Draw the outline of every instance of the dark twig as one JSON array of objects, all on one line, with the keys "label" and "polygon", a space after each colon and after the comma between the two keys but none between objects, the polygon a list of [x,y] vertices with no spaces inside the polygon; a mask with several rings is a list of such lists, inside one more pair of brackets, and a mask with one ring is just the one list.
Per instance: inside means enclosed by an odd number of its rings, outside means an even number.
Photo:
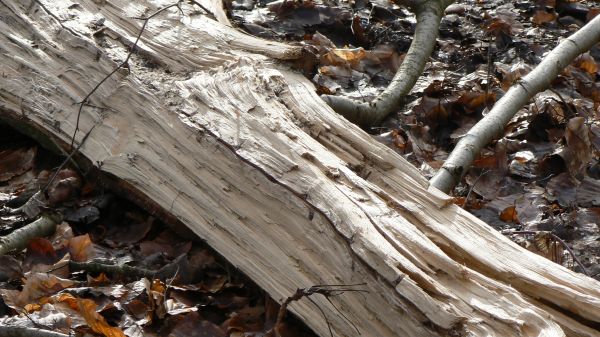
[{"label": "dark twig", "polygon": [[568,104],[561,94],[556,90],[552,88],[550,88],[549,91],[550,91],[559,97],[560,100],[566,108],[570,111],[573,116],[577,116],[577,112],[573,110],[573,109],[570,104]]},{"label": "dark twig", "polygon": [[47,325],[41,324],[37,322],[30,316],[29,315],[25,309],[21,310],[20,313],[24,315],[36,328],[44,330],[52,330],[52,327],[51,327]]},{"label": "dark twig", "polygon": [[325,314],[325,313],[310,296],[316,294],[322,294],[328,301],[342,316],[347,321],[354,327],[360,336],[360,332],[356,326],[344,315],[340,311],[330,300],[330,297],[339,295],[345,292],[361,292],[365,293],[369,291],[362,289],[353,288],[351,287],[366,285],[366,283],[360,283],[358,284],[350,284],[346,285],[342,284],[322,285],[315,285],[308,288],[298,288],[295,293],[284,300],[279,309],[276,322],[272,329],[271,328],[267,334],[275,333],[275,337],[282,337],[279,331],[279,327],[282,324],[286,314],[287,308],[291,302],[298,301],[304,297],[305,297],[317,307],[324,317],[328,327],[331,336],[334,337],[330,323]]},{"label": "dark twig", "polygon": [[[331,325],[324,311],[323,310],[312,298],[308,297],[306,298],[314,305],[315,305],[322,315],[327,325],[329,332],[330,336],[334,337],[333,336],[333,333]],[[278,322],[276,322],[276,324],[274,326],[277,332],[276,333],[277,337],[281,337],[279,331],[277,331],[278,327]],[[279,314],[278,316],[278,320],[279,322]]]},{"label": "dark twig", "polygon": [[[149,20],[153,18],[168,9],[176,6],[181,11],[180,5],[185,0],[180,0],[174,3],[157,10],[149,16],[137,19],[143,20],[143,24],[134,42],[126,56],[125,60],[121,62],[118,66],[95,85],[86,95],[79,104],[75,127],[71,140],[69,154],[67,158],[54,173],[42,190],[45,194],[48,188],[54,180],[58,173],[83,145],[91,132],[95,126],[91,128],[75,149],[74,145],[77,133],[79,131],[80,119],[82,112],[84,106],[89,105],[88,102],[89,98],[97,91],[102,84],[121,68],[127,65],[132,55],[136,50],[139,42]],[[40,6],[44,6],[41,3]]]},{"label": "dark twig", "polygon": [[135,51],[143,33],[147,25],[148,21],[161,13],[166,10],[173,7],[177,7],[181,10],[180,6],[183,0],[176,1],[177,2],[159,9],[150,15],[146,17],[140,18],[135,18],[138,19],[143,20],[143,24],[134,42],[126,56],[125,60],[124,60],[112,71],[101,80],[95,86],[83,99],[79,104],[77,116],[75,129],[72,138],[70,148],[72,152],[73,148],[77,132],[78,132],[79,128],[80,119],[83,107],[87,104],[88,99],[97,91],[102,84],[121,68],[127,65],[132,55]]},{"label": "dark twig", "polygon": [[188,0],[188,2],[199,7],[204,11],[205,11],[208,16],[210,16],[213,20],[217,21],[216,16],[208,9],[196,0]]},{"label": "dark twig", "polygon": [[484,170],[476,179],[471,186],[465,198],[464,202],[462,206],[463,209],[466,209],[466,206],[468,202],[470,196],[476,185],[480,179],[481,178],[491,170]]},{"label": "dark twig", "polygon": [[[560,243],[569,252],[573,259],[580,267],[583,271],[583,272],[586,276],[590,276],[586,269],[570,247],[569,247],[567,243],[565,242],[559,237],[553,233],[549,232],[547,232],[552,238]],[[543,232],[541,231],[515,231],[506,233],[507,234],[534,235],[538,234]]]},{"label": "dark twig", "polygon": [[489,110],[489,104],[488,100],[490,88],[491,80],[492,57],[492,50],[491,39],[492,38],[488,37],[488,41],[487,66],[486,82],[485,93],[485,104],[487,109]]},{"label": "dark twig", "polygon": [[35,328],[26,327],[22,326],[12,326],[0,325],[0,336],[26,337],[30,336],[43,337],[69,337],[69,335],[57,332]]},{"label": "dark twig", "polygon": [[351,326],[355,329],[358,335],[362,335],[361,334],[359,330],[355,324],[331,301],[330,297],[325,297],[325,298],[333,307]]},{"label": "dark twig", "polygon": [[97,124],[94,124],[88,131],[84,136],[82,140],[74,150],[70,152],[68,156],[63,161],[55,171],[51,178],[48,181],[45,186],[41,189],[42,192],[45,196],[48,189],[60,171],[72,158],[80,149],[84,144],[87,139]]},{"label": "dark twig", "polygon": [[39,0],[34,0],[34,2],[40,6],[46,13],[52,17],[60,24],[62,28],[68,31],[72,34],[76,36],[81,36],[81,35],[61,23],[65,20],[61,20],[58,16],[53,13]]}]

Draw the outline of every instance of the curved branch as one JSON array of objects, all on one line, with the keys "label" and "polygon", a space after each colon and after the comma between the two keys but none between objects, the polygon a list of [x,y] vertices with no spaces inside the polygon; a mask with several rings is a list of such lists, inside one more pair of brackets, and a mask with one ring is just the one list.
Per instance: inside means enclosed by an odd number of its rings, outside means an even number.
[{"label": "curved branch", "polygon": [[339,96],[323,95],[322,99],[336,111],[351,121],[362,126],[369,126],[380,123],[385,117],[398,108],[404,98],[411,90],[422,73],[426,63],[434,49],[441,19],[445,8],[454,1],[442,0],[420,2],[414,6],[417,20],[414,37],[410,47],[400,67],[389,85],[380,95],[370,102],[358,102],[354,100]]},{"label": "curved branch", "polygon": [[548,88],[557,75],[578,56],[600,41],[600,15],[595,18],[568,38],[564,40],[547,55],[537,67],[516,84],[512,86],[506,94],[496,103],[491,111],[465,134],[458,143],[442,167],[430,181],[431,185],[447,193],[458,183],[475,158],[480,153],[481,149],[495,139],[501,136],[506,125],[519,109],[525,105],[534,95]]},{"label": "curved branch", "polygon": [[62,222],[62,218],[58,215],[54,214],[44,214],[37,220],[7,235],[0,238],[0,255],[4,255],[13,250],[19,250],[25,248],[30,240],[34,238],[47,236],[53,233],[58,223]]}]

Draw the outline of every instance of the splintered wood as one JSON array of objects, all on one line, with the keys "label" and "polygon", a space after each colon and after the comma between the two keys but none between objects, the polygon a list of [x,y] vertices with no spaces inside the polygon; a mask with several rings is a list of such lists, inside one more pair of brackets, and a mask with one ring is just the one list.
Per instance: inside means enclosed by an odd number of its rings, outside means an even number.
[{"label": "splintered wood", "polygon": [[[203,6],[216,12],[207,16],[200,7],[185,2],[149,20],[128,69],[120,69],[100,86],[82,111],[76,144],[95,126],[80,151],[87,162],[119,181],[120,190],[141,204],[154,207],[158,213],[185,225],[281,302],[298,289],[320,284],[363,284],[368,293],[350,291],[328,299],[316,295],[311,297],[326,315],[335,336],[356,336],[355,326],[362,336],[599,336],[600,313],[600,286],[596,281],[566,269],[520,247],[452,203],[448,196],[434,189],[408,162],[332,111],[316,94],[312,84],[279,60],[301,57],[300,48],[254,38],[232,28],[216,2],[204,1]],[[1,118],[47,144],[56,144],[67,150],[77,121],[78,103],[125,58],[143,24],[140,18],[170,4],[166,1],[82,0],[75,6],[69,1],[42,1],[60,22],[33,1],[4,0],[0,6],[0,50],[2,54],[0,85]],[[288,308],[322,336],[329,336],[328,324],[310,300],[293,301]]]}]

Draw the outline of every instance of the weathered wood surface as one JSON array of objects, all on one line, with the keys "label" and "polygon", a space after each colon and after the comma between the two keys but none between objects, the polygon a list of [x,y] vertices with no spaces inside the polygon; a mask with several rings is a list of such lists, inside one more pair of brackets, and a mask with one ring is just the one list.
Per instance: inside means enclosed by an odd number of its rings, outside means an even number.
[{"label": "weathered wood surface", "polygon": [[[522,249],[468,213],[450,203],[447,196],[428,187],[428,182],[406,161],[333,112],[318,98],[311,83],[278,59],[292,59],[300,54],[299,48],[253,38],[228,26],[224,12],[216,13],[219,23],[186,3],[181,14],[175,7],[151,20],[130,65],[131,74],[121,70],[100,87],[82,113],[78,140],[95,125],[81,152],[90,161],[131,189],[173,215],[280,301],[298,288],[319,284],[367,283],[368,294],[348,293],[331,299],[365,336],[598,336],[600,323],[600,285],[596,281],[570,271]],[[75,126],[79,101],[125,57],[143,22],[132,18],[147,15],[170,1],[88,0],[42,0],[52,17],[33,0],[0,0],[0,116],[14,125],[28,125],[63,147],[68,145]],[[290,309],[322,336],[330,334],[320,312],[307,300],[293,303]],[[313,298],[325,310],[336,336],[355,336],[359,334],[325,299]],[[91,24],[104,17],[104,32],[92,35],[98,28]],[[201,2],[207,7],[220,12],[217,0]]]}]

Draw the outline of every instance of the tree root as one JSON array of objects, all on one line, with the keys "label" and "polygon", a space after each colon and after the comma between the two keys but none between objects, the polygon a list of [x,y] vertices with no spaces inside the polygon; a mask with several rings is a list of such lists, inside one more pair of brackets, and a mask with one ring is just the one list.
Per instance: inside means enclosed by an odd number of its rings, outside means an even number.
[{"label": "tree root", "polygon": [[404,98],[411,90],[422,73],[427,62],[435,46],[439,27],[445,8],[453,2],[448,0],[425,1],[415,2],[410,5],[416,14],[417,22],[414,37],[410,47],[400,67],[389,85],[380,95],[370,102],[359,102],[345,97],[326,95],[321,96],[324,101],[336,111],[351,121],[364,127],[372,126],[379,123],[392,112],[398,109]]}]

